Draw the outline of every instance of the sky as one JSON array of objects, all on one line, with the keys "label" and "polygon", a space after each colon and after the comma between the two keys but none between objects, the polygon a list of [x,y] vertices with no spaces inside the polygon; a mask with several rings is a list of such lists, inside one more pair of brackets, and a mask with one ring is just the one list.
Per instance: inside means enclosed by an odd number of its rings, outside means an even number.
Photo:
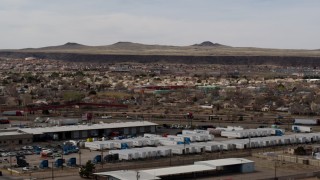
[{"label": "sky", "polygon": [[0,49],[32,48],[64,44],[68,42],[74,42],[82,44],[95,46],[100,45],[107,45],[122,41],[134,42],[148,44],[174,45],[183,46],[209,41],[236,47],[250,47],[296,49],[320,49],[320,0],[314,0],[0,0]]}]

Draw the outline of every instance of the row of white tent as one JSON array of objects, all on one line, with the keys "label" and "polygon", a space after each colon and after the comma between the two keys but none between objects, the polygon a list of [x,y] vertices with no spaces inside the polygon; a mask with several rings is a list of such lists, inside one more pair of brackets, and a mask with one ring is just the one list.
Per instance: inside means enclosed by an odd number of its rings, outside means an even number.
[{"label": "row of white tent", "polygon": [[[148,147],[138,148],[119,150],[111,150],[110,149],[109,154],[118,154],[119,156],[119,160],[126,160],[141,159],[157,157],[166,157],[172,155],[192,154],[201,153],[206,151],[205,147],[208,146],[208,145],[192,144],[189,145],[178,145],[168,146]],[[217,145],[209,145],[214,151],[216,149],[212,147],[214,147]]]},{"label": "row of white tent", "polygon": [[158,145],[158,143],[156,140],[149,138],[143,138],[139,137],[139,138],[128,139],[118,140],[97,141],[89,142],[85,142],[85,147],[90,149],[93,150],[113,149],[127,149],[135,147],[154,146]]},{"label": "row of white tent", "polygon": [[[320,133],[309,133],[305,134],[295,134],[279,136],[261,137],[254,138],[240,139],[232,139],[224,141],[218,142],[214,142],[216,143],[220,143],[224,144],[223,149],[218,149],[221,150],[229,150],[240,149],[253,148],[257,148],[273,146],[284,145],[297,144],[301,144],[315,142],[319,142],[320,140]],[[208,144],[213,143],[211,142],[207,142]]]},{"label": "row of white tent", "polygon": [[[209,131],[203,130],[182,130],[182,134],[174,135],[168,135],[167,137],[163,137],[155,134],[144,134],[144,137],[133,138],[129,139],[100,141],[88,142],[85,143],[85,147],[94,150],[109,149],[107,150],[116,149],[129,149],[135,147],[158,146],[162,145],[163,146],[171,146],[181,144],[188,144],[196,142],[202,142],[213,141],[214,137]],[[238,138],[259,137],[270,136],[275,135],[275,133],[278,129],[267,128],[261,129],[252,129],[242,130],[237,127],[228,128],[228,130],[221,131],[221,135],[230,138]]]},{"label": "row of white tent", "polygon": [[193,154],[205,152],[215,152],[229,150],[233,150],[251,148],[266,147],[279,145],[298,144],[316,142],[320,142],[320,133],[311,133],[307,134],[296,134],[281,136],[276,136],[256,138],[244,139],[235,139],[224,141],[217,141],[199,142],[188,144],[174,145],[166,146],[150,147],[136,148],[120,150],[110,150],[108,154],[119,154],[119,160],[128,160],[149,158],[156,157],[164,157],[172,155]]},{"label": "row of white tent", "polygon": [[236,130],[232,131],[224,130],[226,131],[221,131],[221,136],[231,138],[237,138],[262,137],[276,135],[277,131],[280,131],[282,135],[283,133],[284,135],[284,131],[283,129],[267,128],[260,128],[256,129],[250,129]]},{"label": "row of white tent", "polygon": [[212,141],[215,137],[207,132],[209,131],[199,130],[192,131],[190,130],[184,130],[181,132],[183,133],[176,136],[174,135],[168,135],[167,137],[163,137],[159,135],[153,134],[144,134],[144,137],[133,138],[129,139],[116,140],[98,141],[89,142],[85,142],[85,147],[91,149],[91,150],[114,149],[129,149],[135,147],[158,146],[162,145],[163,146],[168,146],[182,144],[189,144],[192,142],[201,142]]}]

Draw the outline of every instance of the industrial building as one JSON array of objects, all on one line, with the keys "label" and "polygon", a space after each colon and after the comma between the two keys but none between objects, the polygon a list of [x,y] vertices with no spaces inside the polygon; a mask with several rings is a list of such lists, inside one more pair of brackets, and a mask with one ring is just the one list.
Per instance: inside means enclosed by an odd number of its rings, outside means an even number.
[{"label": "industrial building", "polygon": [[169,179],[181,179],[201,177],[208,177],[218,175],[225,173],[249,173],[255,171],[255,166],[253,161],[247,159],[241,158],[226,158],[228,159],[223,159],[204,161],[200,161],[196,162],[192,165],[177,166],[160,168],[136,171],[132,170],[126,170],[103,172],[95,173],[97,179],[102,180],[106,179],[109,180],[134,180],[138,179],[149,180],[155,180],[160,179],[164,180]]},{"label": "industrial building", "polygon": [[110,123],[96,124],[77,125],[65,126],[42,127],[36,128],[23,128],[19,129],[19,132],[27,133],[33,135],[33,141],[39,141],[51,139],[61,140],[74,139],[81,139],[91,137],[106,137],[113,133],[117,132],[118,134],[129,135],[140,135],[146,133],[155,133],[157,124],[152,122],[144,121],[137,121],[133,122]]},{"label": "industrial building", "polygon": [[19,145],[28,144],[33,142],[33,135],[28,133],[24,133],[18,132],[16,130],[14,131],[1,131],[0,134],[0,146],[5,146],[7,147],[9,145]]}]

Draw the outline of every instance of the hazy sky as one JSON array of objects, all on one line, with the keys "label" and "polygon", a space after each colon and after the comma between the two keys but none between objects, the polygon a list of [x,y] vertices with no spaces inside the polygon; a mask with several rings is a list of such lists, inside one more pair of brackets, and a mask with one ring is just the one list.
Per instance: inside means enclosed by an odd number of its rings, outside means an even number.
[{"label": "hazy sky", "polygon": [[67,42],[75,42],[88,45],[106,45],[121,41],[126,41],[150,44],[177,45],[189,45],[207,40],[232,46],[247,47],[287,48],[302,49],[320,49],[320,0],[0,0],[0,49],[15,48],[38,47],[63,44]]}]

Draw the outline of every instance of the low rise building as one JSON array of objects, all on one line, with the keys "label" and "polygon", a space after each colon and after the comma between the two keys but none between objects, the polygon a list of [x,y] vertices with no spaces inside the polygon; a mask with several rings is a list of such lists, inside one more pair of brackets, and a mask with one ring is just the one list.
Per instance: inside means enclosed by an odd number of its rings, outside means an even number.
[{"label": "low rise building", "polygon": [[43,127],[37,128],[22,128],[18,131],[26,133],[33,135],[33,140],[36,141],[51,140],[49,139],[59,140],[78,139],[82,139],[92,137],[107,137],[112,134],[135,135],[141,135],[145,133],[155,133],[157,124],[152,122],[144,121],[135,121],[133,122],[110,123],[96,124],[77,125],[65,126]]},{"label": "low rise building", "polygon": [[33,136],[32,134],[15,131],[4,131],[0,132],[0,146],[14,145],[18,145],[29,144],[33,142]]},{"label": "low rise building", "polygon": [[223,174],[238,173],[250,173],[255,171],[255,166],[254,161],[242,158],[229,158],[227,159],[223,159],[204,161],[198,161],[191,165],[178,166],[174,166],[161,168],[142,170],[138,171],[134,170],[126,170],[103,172],[95,173],[97,179],[101,180],[105,179],[112,180],[129,180],[142,179],[146,180],[169,179],[186,179],[200,177],[207,177],[219,175]]}]

